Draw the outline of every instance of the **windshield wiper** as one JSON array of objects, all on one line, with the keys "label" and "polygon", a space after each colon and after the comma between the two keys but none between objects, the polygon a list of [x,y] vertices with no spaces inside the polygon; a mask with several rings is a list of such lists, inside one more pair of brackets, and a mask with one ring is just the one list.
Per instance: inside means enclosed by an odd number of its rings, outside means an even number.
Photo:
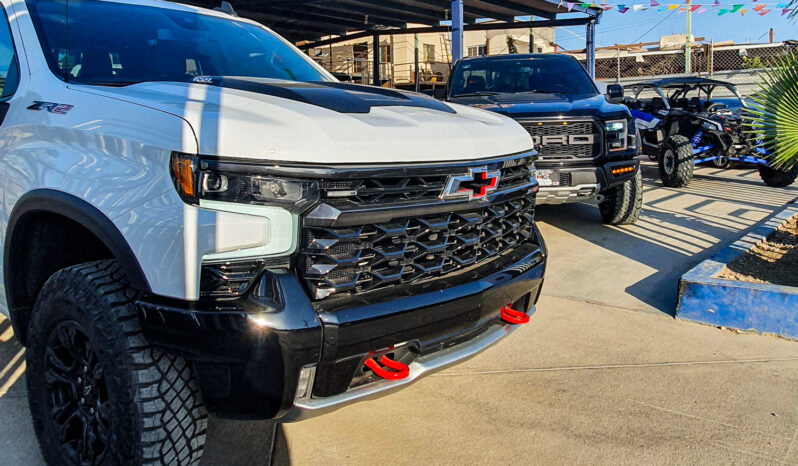
[{"label": "windshield wiper", "polygon": [[500,92],[488,91],[480,91],[478,92],[459,94],[454,95],[454,97],[462,97],[479,96],[483,96],[498,95],[499,93]]},{"label": "windshield wiper", "polygon": [[536,90],[523,91],[518,93],[527,94],[525,93],[542,94],[562,94],[567,92],[560,90],[558,90],[534,89]]},{"label": "windshield wiper", "polygon": [[123,87],[142,83],[144,81],[79,81],[73,80],[70,82],[78,84],[99,86],[118,87]]}]

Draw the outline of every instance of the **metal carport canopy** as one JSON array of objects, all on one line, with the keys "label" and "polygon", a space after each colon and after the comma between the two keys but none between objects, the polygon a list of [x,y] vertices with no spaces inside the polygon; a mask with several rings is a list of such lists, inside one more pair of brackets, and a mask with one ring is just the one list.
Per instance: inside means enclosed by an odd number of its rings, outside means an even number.
[{"label": "metal carport canopy", "polygon": [[[380,35],[452,31],[452,54],[454,59],[462,57],[462,31],[496,29],[587,25],[586,45],[588,71],[593,74],[594,27],[602,10],[597,8],[584,8],[579,4],[573,3],[570,11],[564,4],[541,0],[230,0],[237,15],[255,20],[271,28],[285,37],[308,48],[363,37],[374,36],[376,41]],[[182,2],[212,9],[219,6],[219,0],[189,0]],[[515,17],[541,17],[544,21],[518,22]],[[584,13],[583,17],[560,19],[559,14]],[[425,25],[425,28],[408,28],[408,23]],[[500,22],[482,23],[480,19],[492,19]],[[441,22],[452,22],[442,26]]]}]

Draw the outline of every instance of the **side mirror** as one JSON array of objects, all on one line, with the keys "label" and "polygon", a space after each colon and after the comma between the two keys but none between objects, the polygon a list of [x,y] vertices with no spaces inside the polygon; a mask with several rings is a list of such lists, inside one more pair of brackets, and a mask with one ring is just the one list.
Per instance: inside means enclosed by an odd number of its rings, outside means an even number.
[{"label": "side mirror", "polygon": [[609,101],[614,102],[619,102],[623,100],[624,94],[624,88],[619,84],[608,84],[607,89],[606,96]]}]

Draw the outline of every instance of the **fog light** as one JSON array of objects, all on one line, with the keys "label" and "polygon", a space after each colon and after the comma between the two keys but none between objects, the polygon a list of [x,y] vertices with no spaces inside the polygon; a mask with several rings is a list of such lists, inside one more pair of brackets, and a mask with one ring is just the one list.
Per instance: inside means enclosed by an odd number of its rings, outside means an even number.
[{"label": "fog light", "polygon": [[308,398],[310,398],[315,375],[316,365],[306,366],[301,369],[298,382],[295,398],[297,400]]},{"label": "fog light", "polygon": [[612,169],[611,171],[612,175],[616,176],[619,175],[633,172],[636,168],[633,166],[628,166],[624,167],[621,167]]}]

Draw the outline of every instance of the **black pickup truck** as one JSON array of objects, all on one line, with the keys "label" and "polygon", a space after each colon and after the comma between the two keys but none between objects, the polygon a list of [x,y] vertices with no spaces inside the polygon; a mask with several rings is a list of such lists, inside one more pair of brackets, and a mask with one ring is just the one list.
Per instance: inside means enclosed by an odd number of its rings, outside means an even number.
[{"label": "black pickup truck", "polygon": [[569,56],[532,54],[524,55],[514,54],[460,59],[455,63],[446,89],[445,100],[493,111],[514,118],[532,135],[539,157],[536,163],[536,176],[541,188],[537,198],[537,204],[557,204],[596,199],[604,222],[615,225],[636,223],[642,208],[642,179],[637,158],[638,138],[629,110],[624,106],[609,101],[623,97],[623,89],[616,85],[609,86],[607,98],[601,94],[592,80],[578,61]]}]

